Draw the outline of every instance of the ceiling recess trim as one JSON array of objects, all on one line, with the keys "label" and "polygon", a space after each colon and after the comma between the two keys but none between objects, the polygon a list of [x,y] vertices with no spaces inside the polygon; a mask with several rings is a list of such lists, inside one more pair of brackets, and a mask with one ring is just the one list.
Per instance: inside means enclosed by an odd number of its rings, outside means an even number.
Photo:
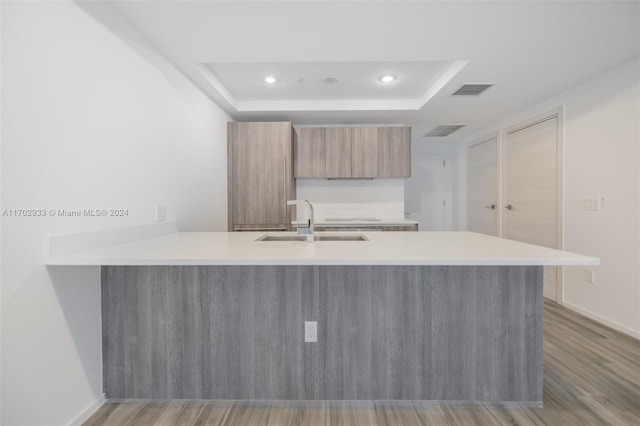
[{"label": "ceiling recess trim", "polygon": [[421,108],[434,96],[466,66],[470,62],[467,60],[459,60],[453,62],[448,68],[422,96],[420,101],[422,103],[420,107]]},{"label": "ceiling recess trim", "polygon": [[241,112],[254,111],[370,111],[393,110],[419,110],[422,106],[419,101],[410,99],[370,100],[316,100],[300,101],[296,100],[268,101],[239,101],[237,104],[237,111]]},{"label": "ceiling recess trim", "polygon": [[212,72],[203,64],[195,64],[195,67],[212,87],[227,101],[234,110],[238,111],[237,101],[235,98]]},{"label": "ceiling recess trim", "polygon": [[468,64],[469,60],[457,60],[452,62],[427,90],[416,98],[390,99],[365,99],[331,100],[314,99],[308,100],[281,100],[277,101],[271,100],[266,101],[260,100],[237,100],[205,64],[195,64],[196,68],[213,88],[223,97],[236,112],[269,112],[292,111],[375,111],[420,110],[431,99]]}]

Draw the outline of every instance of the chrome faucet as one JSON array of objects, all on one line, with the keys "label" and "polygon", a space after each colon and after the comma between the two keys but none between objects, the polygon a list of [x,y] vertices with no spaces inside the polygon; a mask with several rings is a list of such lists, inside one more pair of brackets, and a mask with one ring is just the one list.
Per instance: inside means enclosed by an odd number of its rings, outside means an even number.
[{"label": "chrome faucet", "polygon": [[288,200],[286,205],[304,205],[305,202],[308,207],[309,211],[309,216],[308,225],[305,227],[301,227],[300,224],[298,215],[296,215],[297,221],[297,235],[307,235],[307,242],[314,243],[314,210],[312,204],[307,200]]}]

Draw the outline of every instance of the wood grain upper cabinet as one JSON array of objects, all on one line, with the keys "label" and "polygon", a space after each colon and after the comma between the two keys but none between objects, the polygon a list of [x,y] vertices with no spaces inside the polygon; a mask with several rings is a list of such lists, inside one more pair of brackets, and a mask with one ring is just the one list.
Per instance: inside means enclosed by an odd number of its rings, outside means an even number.
[{"label": "wood grain upper cabinet", "polygon": [[379,127],[378,132],[379,162],[378,173],[378,177],[388,177],[407,178],[411,176],[411,127]]},{"label": "wood grain upper cabinet", "polygon": [[378,177],[379,159],[379,133],[377,127],[355,127],[352,132],[352,177],[359,178],[374,178]]},{"label": "wood grain upper cabinet", "polygon": [[228,123],[228,163],[229,231],[251,228],[278,229],[289,229],[291,221],[290,210],[286,204],[286,200],[295,198],[295,186],[293,178],[292,153],[292,127],[290,122],[246,122],[242,123]]},{"label": "wood grain upper cabinet", "polygon": [[298,128],[294,130],[295,134],[294,143],[295,169],[294,173],[296,178],[322,178],[326,177],[326,157],[325,128]]},{"label": "wood grain upper cabinet", "polygon": [[331,178],[348,178],[352,177],[352,128],[338,127],[334,128],[325,128],[325,142],[326,146],[325,159],[325,176]]},{"label": "wood grain upper cabinet", "polygon": [[299,128],[295,130],[295,178],[405,178],[411,176],[411,127],[318,127],[316,128]]}]

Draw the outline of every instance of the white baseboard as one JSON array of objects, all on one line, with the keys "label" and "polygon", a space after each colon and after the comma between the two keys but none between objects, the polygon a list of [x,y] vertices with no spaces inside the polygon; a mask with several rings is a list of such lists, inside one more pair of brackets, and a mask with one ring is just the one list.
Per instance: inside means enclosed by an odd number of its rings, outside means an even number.
[{"label": "white baseboard", "polygon": [[90,404],[78,415],[68,424],[71,426],[80,426],[92,416],[106,401],[105,394],[101,394],[100,397]]},{"label": "white baseboard", "polygon": [[615,330],[630,336],[636,339],[640,340],[640,332],[634,330],[610,320],[606,318],[570,303],[565,300],[562,304],[563,306],[580,314],[595,321],[607,326]]}]

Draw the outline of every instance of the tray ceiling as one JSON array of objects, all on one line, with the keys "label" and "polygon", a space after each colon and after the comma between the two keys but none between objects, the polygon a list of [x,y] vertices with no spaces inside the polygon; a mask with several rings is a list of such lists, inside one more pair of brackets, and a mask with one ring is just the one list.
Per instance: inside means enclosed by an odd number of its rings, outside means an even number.
[{"label": "tray ceiling", "polygon": [[[384,110],[389,109],[418,110],[466,65],[466,61],[441,61],[379,62],[295,62],[263,63],[209,63],[199,69],[218,92],[239,111],[316,110]],[[394,80],[389,82],[382,81],[382,76],[390,76]],[[272,82],[264,81],[268,77]]]}]

